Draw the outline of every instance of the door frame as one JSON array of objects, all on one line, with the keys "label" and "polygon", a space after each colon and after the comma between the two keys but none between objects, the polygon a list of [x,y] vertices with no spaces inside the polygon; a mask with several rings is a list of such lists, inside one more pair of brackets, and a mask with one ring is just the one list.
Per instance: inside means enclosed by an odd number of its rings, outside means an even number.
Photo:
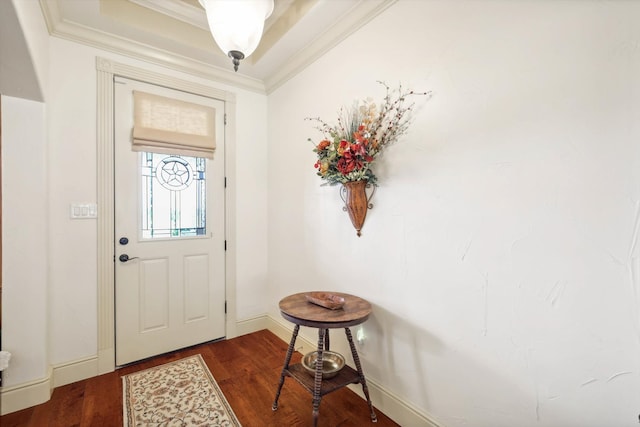
[{"label": "door frame", "polygon": [[97,83],[97,269],[98,374],[115,371],[115,276],[114,272],[115,252],[114,201],[115,197],[114,178],[114,77],[118,76],[166,87],[220,100],[225,103],[225,154],[224,163],[226,180],[225,203],[225,239],[227,243],[227,249],[225,253],[225,291],[227,306],[225,330],[227,339],[237,336],[235,303],[236,295],[235,211],[235,120],[236,98],[234,93],[149,71],[103,58],[96,57]]}]

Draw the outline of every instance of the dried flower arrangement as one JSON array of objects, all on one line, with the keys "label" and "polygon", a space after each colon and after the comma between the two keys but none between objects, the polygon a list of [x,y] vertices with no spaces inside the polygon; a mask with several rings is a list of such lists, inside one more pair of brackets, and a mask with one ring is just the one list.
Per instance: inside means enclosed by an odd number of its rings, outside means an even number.
[{"label": "dried flower arrangement", "polygon": [[430,92],[417,92],[403,89],[401,84],[393,91],[386,83],[379,81],[386,89],[386,94],[379,106],[370,99],[355,102],[351,108],[340,108],[336,125],[331,125],[318,117],[306,118],[317,123],[316,129],[321,131],[325,137],[312,149],[317,155],[315,166],[318,175],[330,185],[363,180],[377,186],[377,177],[370,167],[387,147],[394,143],[407,132],[412,119],[411,113],[415,104],[407,99],[414,95],[430,95]]}]

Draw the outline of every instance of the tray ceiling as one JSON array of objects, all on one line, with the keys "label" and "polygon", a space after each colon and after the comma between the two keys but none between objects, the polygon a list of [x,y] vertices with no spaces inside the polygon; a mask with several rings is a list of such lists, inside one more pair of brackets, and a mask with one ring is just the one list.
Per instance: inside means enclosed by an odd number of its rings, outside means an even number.
[{"label": "tray ceiling", "polygon": [[275,0],[274,13],[266,20],[264,35],[256,51],[248,58],[242,61],[237,73],[233,71],[231,61],[217,46],[208,29],[205,12],[196,0],[39,0],[51,35],[90,45],[182,71],[257,91],[269,93],[397,0]]}]

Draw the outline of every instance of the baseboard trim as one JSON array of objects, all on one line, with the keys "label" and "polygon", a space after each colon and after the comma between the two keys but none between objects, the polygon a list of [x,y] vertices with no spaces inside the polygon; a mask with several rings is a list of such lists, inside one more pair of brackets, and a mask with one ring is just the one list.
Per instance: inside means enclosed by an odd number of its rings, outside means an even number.
[{"label": "baseboard trim", "polygon": [[[42,379],[10,387],[0,388],[0,414],[4,415],[44,403],[50,399],[53,388],[99,375],[99,361],[97,356],[93,356],[50,367],[47,376]],[[441,427],[433,418],[404,401],[398,396],[383,387],[372,379],[367,380],[371,399],[375,406],[400,425],[404,425],[416,427]],[[293,329],[292,325],[266,314],[236,322],[237,336],[243,335],[266,329],[272,332],[286,343],[290,342]],[[297,338],[295,350],[303,354],[315,350],[316,344],[299,334]],[[356,393],[364,398],[360,384],[349,387]]]},{"label": "baseboard trim", "polygon": [[266,329],[268,329],[268,320],[267,315],[256,316],[256,317],[238,321],[236,323],[236,336],[244,335]]},{"label": "baseboard trim", "polygon": [[2,387],[0,390],[0,415],[4,415],[44,403],[50,399],[53,388],[52,383],[52,368],[50,367],[47,374],[44,378],[8,387]]},{"label": "baseboard trim", "polygon": [[[386,389],[381,385],[373,380],[367,378],[367,383],[371,399],[375,407],[377,408],[390,418],[400,425],[416,427],[441,427],[432,417],[404,401],[400,397]],[[287,324],[271,316],[267,315],[267,328],[285,342],[290,343],[293,328],[293,324]],[[304,354],[315,350],[317,343],[313,343],[299,334],[296,340],[295,350]],[[364,399],[364,395],[361,386],[359,384],[348,387]]]},{"label": "baseboard trim", "polygon": [[99,375],[98,364],[98,356],[93,356],[62,364],[56,365],[53,368],[53,386],[58,387]]},{"label": "baseboard trim", "polygon": [[[101,357],[93,356],[52,366],[45,378],[24,383],[9,387],[0,388],[0,414],[4,415],[44,403],[50,400],[53,389],[59,387],[112,371],[104,367],[100,367],[100,360],[108,360],[107,368],[114,359],[113,349],[107,349]],[[268,316],[264,315],[236,322],[237,336],[267,329]]]},{"label": "baseboard trim", "polygon": [[93,356],[49,367],[48,373],[45,378],[0,389],[0,414],[4,415],[44,403],[50,399],[53,389],[62,386],[78,381],[93,377],[98,375],[98,356]]},{"label": "baseboard trim", "polygon": [[[370,396],[374,406],[392,419],[401,426],[432,427],[442,427],[433,418],[419,410],[410,404],[404,401],[398,396],[383,387],[374,380],[367,379]],[[362,388],[359,384],[355,384],[348,387],[353,391],[364,399]]]}]

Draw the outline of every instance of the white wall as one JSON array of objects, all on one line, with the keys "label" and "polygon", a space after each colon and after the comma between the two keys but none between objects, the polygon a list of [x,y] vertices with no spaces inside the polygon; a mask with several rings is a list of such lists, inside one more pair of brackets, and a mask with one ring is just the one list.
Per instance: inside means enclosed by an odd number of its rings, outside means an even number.
[{"label": "white wall", "polygon": [[[400,1],[270,96],[267,107],[264,96],[211,83],[237,94],[237,294],[239,320],[268,311],[277,317],[277,300],[290,293],[313,289],[331,289],[363,296],[374,304],[374,315],[363,327],[366,337],[360,352],[367,376],[447,426],[569,426],[636,425],[640,326],[637,234],[640,223],[638,54],[640,3],[619,1],[602,2]],[[11,367],[3,373],[7,386],[43,378],[47,365],[77,360],[96,353],[96,222],[69,220],[69,203],[96,200],[95,56],[99,56],[196,81],[204,81],[69,42],[51,38],[48,105],[3,97],[3,348],[14,352]],[[383,156],[377,170],[381,182],[360,238],[356,237],[334,187],[321,187],[313,168],[315,158],[306,139],[321,137],[303,117],[318,115],[332,121],[338,108],[358,98],[383,96],[376,79],[434,91],[434,98],[423,104],[408,135]]]},{"label": "white wall", "polygon": [[[69,205],[75,202],[96,202],[96,133],[96,56],[233,92],[236,96],[236,228],[235,235],[237,320],[248,319],[265,313],[267,300],[266,209],[266,96],[194,77],[52,37],[47,55],[49,88],[45,121],[45,105],[7,97],[3,98],[3,262],[4,284],[3,307],[3,349],[14,352],[11,365],[4,373],[6,387],[43,379],[47,366],[77,361],[97,354],[97,269],[96,264],[97,232],[95,220],[70,220]],[[36,29],[22,28],[26,33]]]},{"label": "white wall", "polygon": [[[360,353],[367,376],[445,426],[637,426],[640,385],[638,229],[640,225],[640,67],[640,3],[621,1],[400,1],[269,96],[269,256],[271,315],[278,316],[277,301],[287,294],[309,290],[334,290],[360,295],[375,305],[373,315],[363,327],[366,337]],[[381,100],[384,93],[376,80],[434,91],[433,99],[420,105],[408,135],[382,157],[376,171],[381,182],[359,239],[342,209],[337,187],[322,187],[313,167],[315,156],[305,139],[322,137],[304,117],[319,116],[333,123],[338,107],[371,96]],[[315,343],[313,331],[303,331]]]},{"label": "white wall", "polygon": [[96,188],[96,79],[95,62],[89,49],[52,38],[50,42],[50,77],[51,85],[47,102],[49,115],[49,186],[50,208],[49,221],[51,270],[50,275],[50,309],[51,363],[55,364],[95,355],[97,347],[97,234],[96,219],[70,220],[70,203],[95,203],[97,199]]},{"label": "white wall", "polygon": [[[49,59],[48,55],[49,43],[49,33],[45,24],[39,2],[34,1],[12,0],[19,23],[20,27],[29,30],[22,32],[29,50],[25,55],[29,57],[31,62],[30,66],[23,64],[19,64],[17,71],[28,75],[32,72],[36,75],[37,83],[30,84],[30,86],[38,86],[40,98],[27,98],[40,101],[46,100],[47,93],[49,88],[49,78],[48,73]],[[12,76],[12,80],[17,76]]]},{"label": "white wall", "polygon": [[53,38],[51,44],[49,115],[50,119],[50,172],[51,294],[50,298],[51,320],[51,363],[57,364],[96,354],[97,343],[96,286],[96,258],[97,234],[95,220],[69,220],[69,204],[73,202],[96,202],[96,82],[95,59],[99,56],[236,93],[236,156],[237,204],[236,208],[237,280],[237,315],[240,320],[264,313],[266,309],[266,161],[266,96],[207,81],[103,52],[93,48]]},{"label": "white wall", "polygon": [[43,103],[5,96],[2,99],[2,238],[3,272],[2,349],[13,354],[8,370],[3,371],[3,388],[44,377],[48,367],[47,314],[48,281],[47,220],[48,207],[47,191],[46,107]]},{"label": "white wall", "polygon": [[[0,3],[0,93],[10,96],[43,102],[47,87],[47,58],[48,34],[38,2],[30,1],[7,0]],[[27,33],[22,31],[20,27],[29,27],[33,29]]]}]

